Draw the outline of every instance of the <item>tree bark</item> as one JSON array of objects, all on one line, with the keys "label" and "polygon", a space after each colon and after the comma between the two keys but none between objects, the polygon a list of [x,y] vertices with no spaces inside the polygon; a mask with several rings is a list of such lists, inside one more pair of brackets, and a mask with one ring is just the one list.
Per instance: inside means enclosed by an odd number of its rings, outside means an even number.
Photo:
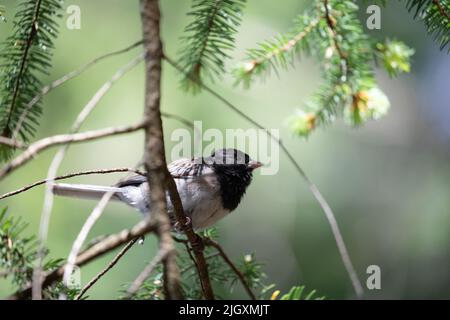
[{"label": "tree bark", "polygon": [[164,291],[167,299],[183,299],[180,283],[180,275],[176,260],[176,253],[173,240],[170,233],[171,229],[169,218],[167,214],[166,192],[167,180],[167,170],[160,106],[161,62],[163,55],[162,45],[160,37],[160,13],[158,0],[141,0],[141,17],[143,25],[143,42],[145,53],[146,81],[145,88],[145,101],[144,118],[146,122],[145,131],[144,165],[146,169],[150,192],[151,212],[150,216],[156,221],[156,231],[160,241],[160,250],[168,253],[163,260],[164,274]]}]

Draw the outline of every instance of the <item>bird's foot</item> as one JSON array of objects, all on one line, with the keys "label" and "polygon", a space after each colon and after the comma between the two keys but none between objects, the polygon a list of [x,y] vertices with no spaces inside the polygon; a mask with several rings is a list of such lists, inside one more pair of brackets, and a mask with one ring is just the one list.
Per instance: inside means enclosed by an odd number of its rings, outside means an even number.
[{"label": "bird's foot", "polygon": [[173,227],[176,232],[179,233],[180,233],[186,230],[187,228],[192,227],[192,221],[190,217],[186,216],[186,221],[184,225],[181,225],[178,221],[176,222],[175,223]]}]

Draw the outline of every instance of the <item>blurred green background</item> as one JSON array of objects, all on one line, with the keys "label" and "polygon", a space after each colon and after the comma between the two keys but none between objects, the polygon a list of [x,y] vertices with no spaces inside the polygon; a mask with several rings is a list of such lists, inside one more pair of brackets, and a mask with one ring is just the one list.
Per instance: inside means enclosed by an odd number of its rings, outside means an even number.
[{"label": "blurred green background", "polygon": [[[380,265],[382,275],[381,290],[366,290],[367,297],[374,299],[450,298],[450,89],[450,59],[426,34],[423,24],[414,20],[401,3],[391,1],[382,12],[382,29],[371,33],[378,37],[387,36],[400,39],[416,49],[411,73],[392,81],[381,69],[377,74],[380,86],[390,98],[392,108],[387,117],[358,129],[352,129],[339,122],[327,128],[319,128],[307,141],[293,136],[284,122],[314,91],[320,83],[318,68],[312,59],[304,59],[292,70],[256,83],[249,91],[233,87],[231,77],[213,87],[267,127],[280,129],[281,137],[332,206],[359,276],[364,286],[367,278],[366,269],[371,264]],[[351,285],[340,258],[329,226],[322,211],[290,163],[281,154],[279,174],[272,176],[257,175],[239,209],[218,224],[222,244],[233,258],[254,251],[258,260],[264,263],[269,282],[284,291],[294,285],[303,284],[330,298],[343,299],[354,297]],[[65,7],[74,3],[81,8],[81,30],[68,30],[65,26],[67,15],[63,18],[60,36],[57,41],[52,75],[42,79],[48,83],[99,55],[125,47],[141,38],[141,30],[138,1],[100,0],[86,1],[65,1]],[[91,97],[114,72],[138,54],[139,48],[130,52],[104,61],[45,97],[42,121],[36,138],[66,132],[78,113]],[[163,65],[162,110],[178,114],[189,119],[203,121],[203,128],[250,128],[248,124],[206,93],[190,96],[179,89],[179,76],[168,64]],[[289,28],[291,21],[307,2],[296,0],[249,0],[230,67],[244,58],[246,49]],[[71,146],[59,173],[90,169],[132,166],[140,159],[143,148],[142,132]],[[144,75],[142,63],[117,83],[102,101],[83,126],[85,130],[135,122],[142,116]],[[96,202],[56,198],[49,232],[49,248],[53,257],[66,257],[79,230]],[[123,285],[135,278],[155,252],[155,237],[149,236],[143,246],[135,246],[124,259],[89,291],[90,298],[105,299],[117,298]],[[180,47],[179,37],[188,21],[186,14],[191,1],[161,0],[164,50],[173,58]],[[28,234],[37,234],[43,201],[43,186],[1,201],[0,207],[8,206],[11,214],[22,217],[29,223]],[[45,152],[0,183],[0,192],[4,193],[45,177],[55,149]],[[139,215],[127,206],[111,203],[91,233],[90,238],[130,227],[139,220]],[[84,284],[112,259],[112,253],[82,268],[82,280]],[[122,176],[115,174],[74,178],[71,182],[112,184]],[[4,40],[9,30],[17,1],[0,1],[6,6],[9,23],[0,25],[0,40]],[[164,120],[167,150],[171,149],[170,133],[181,125],[173,120]],[[0,297],[6,296],[12,288],[8,281],[0,279]],[[245,297],[239,289],[232,297]],[[365,16],[365,5],[361,6],[361,17]]]}]

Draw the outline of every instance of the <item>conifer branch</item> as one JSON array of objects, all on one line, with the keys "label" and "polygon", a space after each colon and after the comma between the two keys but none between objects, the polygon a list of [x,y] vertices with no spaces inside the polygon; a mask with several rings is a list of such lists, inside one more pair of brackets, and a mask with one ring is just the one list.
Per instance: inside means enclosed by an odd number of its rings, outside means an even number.
[{"label": "conifer branch", "polygon": [[180,52],[180,63],[182,67],[189,76],[182,79],[182,84],[185,89],[197,92],[200,88],[196,87],[196,82],[190,79],[193,78],[204,80],[205,76],[212,80],[219,76],[225,72],[225,66],[224,61],[229,57],[228,53],[234,46],[236,30],[241,21],[242,10],[246,0],[193,0],[192,10],[187,14],[195,18],[185,29],[186,35],[181,39],[185,42],[185,46]]},{"label": "conifer branch", "polygon": [[18,96],[23,74],[24,72],[26,62],[28,57],[28,53],[32,44],[34,38],[37,32],[38,26],[37,21],[40,13],[40,9],[42,0],[36,0],[35,4],[33,16],[29,27],[28,38],[25,45],[20,63],[19,71],[14,84],[11,103],[9,107],[9,111],[7,113],[6,123],[4,125],[3,129],[2,136],[9,136],[10,132],[7,132],[10,130],[9,127],[11,120],[11,118],[16,106],[16,101]]},{"label": "conifer branch", "polygon": [[[58,32],[58,24],[54,21],[55,17],[59,17],[62,9],[60,0],[40,0],[34,1],[24,0],[15,16],[12,35],[8,37],[2,45],[2,63],[0,69],[0,136],[11,138],[13,133],[27,102],[40,91],[41,82],[38,77],[41,73],[47,75],[51,66],[53,42]],[[41,108],[38,104],[22,121],[23,125],[19,133],[23,141],[28,142],[28,138],[34,134],[35,127],[38,123],[38,118],[41,113]],[[9,159],[14,149],[3,145],[0,148],[0,160]]]}]

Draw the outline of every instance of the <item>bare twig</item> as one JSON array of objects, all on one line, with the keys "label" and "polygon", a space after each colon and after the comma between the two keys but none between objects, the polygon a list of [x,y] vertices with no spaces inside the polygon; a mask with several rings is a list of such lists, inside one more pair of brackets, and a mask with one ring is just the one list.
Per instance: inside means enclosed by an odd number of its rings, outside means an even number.
[{"label": "bare twig", "polygon": [[[156,227],[155,223],[147,219],[141,221],[132,228],[123,230],[120,232],[106,237],[79,254],[74,265],[80,266],[80,267],[107,253],[128,242],[133,239],[137,238],[150,232],[155,231]],[[65,265],[64,265],[54,271],[43,275],[42,287],[45,288],[62,278],[64,273]],[[30,284],[10,297],[8,299],[16,300],[27,299],[31,297],[32,285]]]},{"label": "bare twig", "polygon": [[137,242],[138,238],[134,238],[125,245],[123,249],[119,252],[109,264],[93,278],[83,287],[75,298],[75,300],[80,300],[85,293],[102,277],[117,264],[117,263],[133,245]]},{"label": "bare twig", "polygon": [[132,125],[113,127],[73,134],[65,134],[48,137],[38,141],[29,146],[23,153],[14,159],[1,170],[0,171],[0,180],[10,173],[29,161],[39,153],[51,147],[68,143],[83,142],[120,134],[133,132],[141,129],[145,127],[146,123],[145,121],[140,121]]},{"label": "bare twig", "polygon": [[[71,250],[68,257],[66,265],[64,271],[63,279],[63,283],[67,286],[69,284],[72,273],[80,250],[91,229],[102,214],[107,204],[114,194],[114,192],[108,192],[103,195],[100,201],[88,217],[74,242]],[[61,294],[60,298],[65,300],[65,296]]]},{"label": "bare twig", "polygon": [[256,296],[255,296],[241,271],[239,270],[227,255],[220,244],[212,239],[208,238],[203,238],[205,245],[209,246],[213,246],[219,253],[220,255],[238,277],[239,278],[242,285],[249,296],[252,300],[256,300]]},{"label": "bare twig", "polygon": [[[86,220],[76,239],[73,244],[72,248],[69,254],[64,272],[63,281],[65,285],[68,285],[73,269],[75,265],[78,254],[82,247],[87,236],[94,225],[101,215],[114,194],[114,192],[108,192],[104,194],[99,202],[91,213]],[[61,295],[59,299],[66,299],[65,295]],[[126,177],[125,177],[119,180],[119,182],[125,181]],[[135,167],[136,168],[140,165],[140,161]]]},{"label": "bare twig", "polygon": [[22,142],[12,139],[2,136],[0,136],[0,144],[8,146],[15,148],[22,149],[26,148],[26,145]]},{"label": "bare twig", "polygon": [[[69,143],[62,146],[55,155],[48,170],[46,188],[43,207],[41,215],[39,234],[39,244],[40,248],[38,257],[34,271],[34,285],[33,294],[34,298],[41,299],[41,288],[39,280],[40,278],[41,266],[44,256],[44,252],[53,204],[53,191],[54,179],[67,151],[71,144]],[[116,72],[109,81],[108,81],[96,92],[79,114],[72,126],[70,133],[77,133],[85,120],[115,83],[123,77],[127,72],[131,70],[144,59],[142,53]],[[75,252],[70,261],[69,262],[76,258]],[[67,282],[68,281],[70,274],[65,276]],[[112,192],[105,204],[105,207],[112,194]],[[96,213],[100,216],[102,211]],[[71,268],[68,268],[71,274]]]},{"label": "bare twig", "polygon": [[95,58],[77,69],[72,71],[58,79],[54,81],[50,84],[42,88],[41,92],[32,99],[27,105],[20,117],[17,125],[14,131],[13,138],[14,139],[16,138],[20,130],[27,115],[34,106],[42,97],[69,80],[81,74],[88,69],[99,62],[109,57],[128,52],[132,49],[142,44],[142,39],[125,48],[105,54],[96,58]]},{"label": "bare twig", "polygon": [[164,289],[166,299],[179,299],[183,298],[180,281],[180,275],[176,260],[176,253],[170,231],[171,227],[167,211],[166,195],[167,171],[160,107],[160,99],[162,47],[160,36],[160,13],[158,0],[140,0],[141,17],[143,28],[143,42],[145,54],[146,75],[144,119],[146,119],[145,136],[144,165],[146,169],[149,188],[149,197],[151,204],[151,216],[156,222],[156,230],[160,243],[159,254],[166,253],[162,260],[164,277]]},{"label": "bare twig", "polygon": [[[141,171],[130,168],[115,168],[113,169],[106,169],[92,170],[76,172],[58,176],[53,179],[53,181],[66,179],[78,176],[98,174],[105,174],[123,172],[131,172],[142,175],[145,175],[145,173]],[[4,194],[0,196],[0,200],[9,197],[16,195],[29,190],[37,186],[45,184],[50,179],[43,179],[21,188]]]},{"label": "bare twig", "polygon": [[145,281],[150,275],[159,263],[160,263],[166,258],[169,253],[168,251],[160,249],[158,252],[150,262],[145,268],[133,282],[127,291],[127,296],[128,300],[130,298],[138,291]]},{"label": "bare twig", "polygon": [[[363,293],[362,287],[354,268],[347,250],[345,243],[343,239],[333,212],[331,208],[314,183],[312,182],[303,169],[281,140],[273,135],[269,130],[242,111],[232,103],[198,79],[191,78],[196,82],[206,91],[222,102],[241,117],[256,127],[265,131],[268,136],[276,142],[305,182],[307,183],[308,187],[325,214],[325,215],[332,230],[338,249],[347,272],[352,282],[355,292],[359,298]],[[178,71],[187,75],[179,65],[173,60],[167,56],[163,58]]]}]

